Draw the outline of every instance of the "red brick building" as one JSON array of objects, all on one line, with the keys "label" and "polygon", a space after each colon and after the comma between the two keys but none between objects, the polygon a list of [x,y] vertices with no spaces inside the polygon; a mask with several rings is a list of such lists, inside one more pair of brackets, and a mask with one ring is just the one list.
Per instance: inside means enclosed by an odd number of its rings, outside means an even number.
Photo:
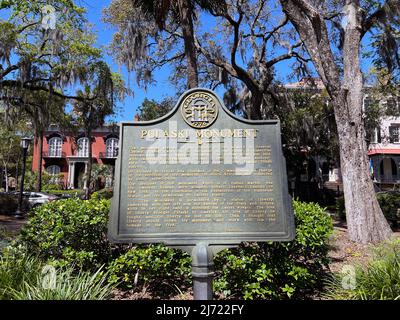
[{"label": "red brick building", "polygon": [[[69,136],[64,134],[56,126],[51,126],[44,134],[43,139],[42,170],[52,175],[62,174],[64,178],[61,184],[67,189],[85,188],[83,177],[86,171],[89,159],[88,152],[89,139],[85,136],[83,132],[79,133],[75,136]],[[119,142],[118,129],[114,126],[104,126],[93,131],[91,139],[92,145],[92,164],[105,164],[110,165],[114,168],[116,159],[118,152],[118,140]],[[38,172],[39,158],[39,144],[34,144],[32,167],[33,172]],[[105,181],[108,186],[112,185],[112,181]]]}]

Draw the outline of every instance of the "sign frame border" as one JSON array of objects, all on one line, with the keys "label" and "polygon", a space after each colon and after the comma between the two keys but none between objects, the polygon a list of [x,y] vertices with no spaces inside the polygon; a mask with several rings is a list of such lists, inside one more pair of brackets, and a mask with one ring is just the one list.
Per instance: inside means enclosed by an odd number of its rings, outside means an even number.
[{"label": "sign frame border", "polygon": [[[170,246],[180,247],[193,246],[200,242],[204,242],[212,246],[233,246],[245,242],[292,241],[295,236],[294,215],[290,196],[288,191],[286,167],[285,159],[283,155],[281,138],[280,121],[276,119],[270,120],[251,120],[240,118],[228,110],[217,94],[211,90],[204,88],[193,88],[182,94],[173,108],[167,114],[160,118],[148,121],[122,121],[119,125],[120,134],[119,139],[119,153],[116,162],[114,184],[114,195],[111,201],[110,212],[108,226],[108,237],[111,243],[163,243]],[[166,121],[176,113],[187,95],[198,91],[206,92],[212,95],[218,102],[225,113],[236,121],[247,124],[258,125],[276,125],[276,140],[282,161],[278,164],[278,174],[281,178],[282,182],[282,199],[285,213],[283,213],[284,223],[287,227],[286,232],[231,232],[221,235],[214,233],[199,233],[195,235],[202,235],[197,237],[187,233],[158,233],[138,234],[138,236],[120,234],[119,232],[121,184],[120,182],[122,174],[121,160],[123,135],[125,126],[141,126],[154,125]]]}]

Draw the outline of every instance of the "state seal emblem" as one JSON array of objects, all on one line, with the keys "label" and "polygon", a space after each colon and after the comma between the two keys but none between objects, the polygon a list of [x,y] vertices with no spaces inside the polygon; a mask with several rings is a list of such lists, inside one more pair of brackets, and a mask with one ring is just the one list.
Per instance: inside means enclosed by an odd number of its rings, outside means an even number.
[{"label": "state seal emblem", "polygon": [[218,103],[213,96],[206,92],[194,92],[185,97],[181,106],[181,111],[183,118],[187,124],[194,128],[200,129],[209,127],[216,119],[218,115]]}]

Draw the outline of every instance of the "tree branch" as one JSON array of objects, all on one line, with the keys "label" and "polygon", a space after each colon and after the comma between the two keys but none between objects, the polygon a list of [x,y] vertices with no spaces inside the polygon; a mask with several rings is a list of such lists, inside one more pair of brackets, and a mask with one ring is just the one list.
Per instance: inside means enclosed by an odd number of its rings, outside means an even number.
[{"label": "tree branch", "polygon": [[318,72],[324,84],[330,95],[332,95],[340,90],[340,75],[338,67],[335,62],[333,53],[329,41],[327,28],[324,19],[318,13],[314,7],[304,0],[280,0],[284,11],[287,15],[299,34],[301,39],[304,43],[307,50],[314,63],[314,65]]},{"label": "tree branch", "polygon": [[10,66],[0,73],[0,79],[2,79],[11,72],[16,70],[19,69],[20,65],[21,65],[19,62],[18,64]]},{"label": "tree branch", "polygon": [[34,23],[30,23],[24,26],[17,30],[17,33],[21,33],[28,28],[33,26],[39,24],[39,22],[32,22]]},{"label": "tree branch", "polygon": [[54,91],[50,88],[44,86],[36,85],[29,85],[26,83],[22,83],[16,80],[5,80],[0,82],[0,86],[6,87],[21,88],[32,91],[39,91],[48,92],[55,96],[65,99],[70,99],[80,101],[91,101],[96,99],[98,97],[85,98],[80,96],[76,96],[66,95],[58,91]]},{"label": "tree branch", "polygon": [[385,22],[386,16],[387,18],[387,13],[393,5],[394,7],[399,5],[398,0],[386,0],[384,4],[381,6],[367,18],[364,21],[362,25],[362,37],[375,26],[380,22]]}]

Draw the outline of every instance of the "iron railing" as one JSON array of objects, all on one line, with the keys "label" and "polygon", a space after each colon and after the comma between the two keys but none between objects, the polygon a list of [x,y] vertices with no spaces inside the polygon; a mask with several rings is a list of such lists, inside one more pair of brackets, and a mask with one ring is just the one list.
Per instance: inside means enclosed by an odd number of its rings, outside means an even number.
[{"label": "iron railing", "polygon": [[65,158],[66,156],[65,152],[53,151],[55,152],[51,151],[47,151],[42,153],[43,158]]},{"label": "iron railing", "polygon": [[100,152],[99,154],[99,158],[108,159],[112,159],[117,158],[118,154],[117,150],[113,150],[115,151],[105,152]]}]

